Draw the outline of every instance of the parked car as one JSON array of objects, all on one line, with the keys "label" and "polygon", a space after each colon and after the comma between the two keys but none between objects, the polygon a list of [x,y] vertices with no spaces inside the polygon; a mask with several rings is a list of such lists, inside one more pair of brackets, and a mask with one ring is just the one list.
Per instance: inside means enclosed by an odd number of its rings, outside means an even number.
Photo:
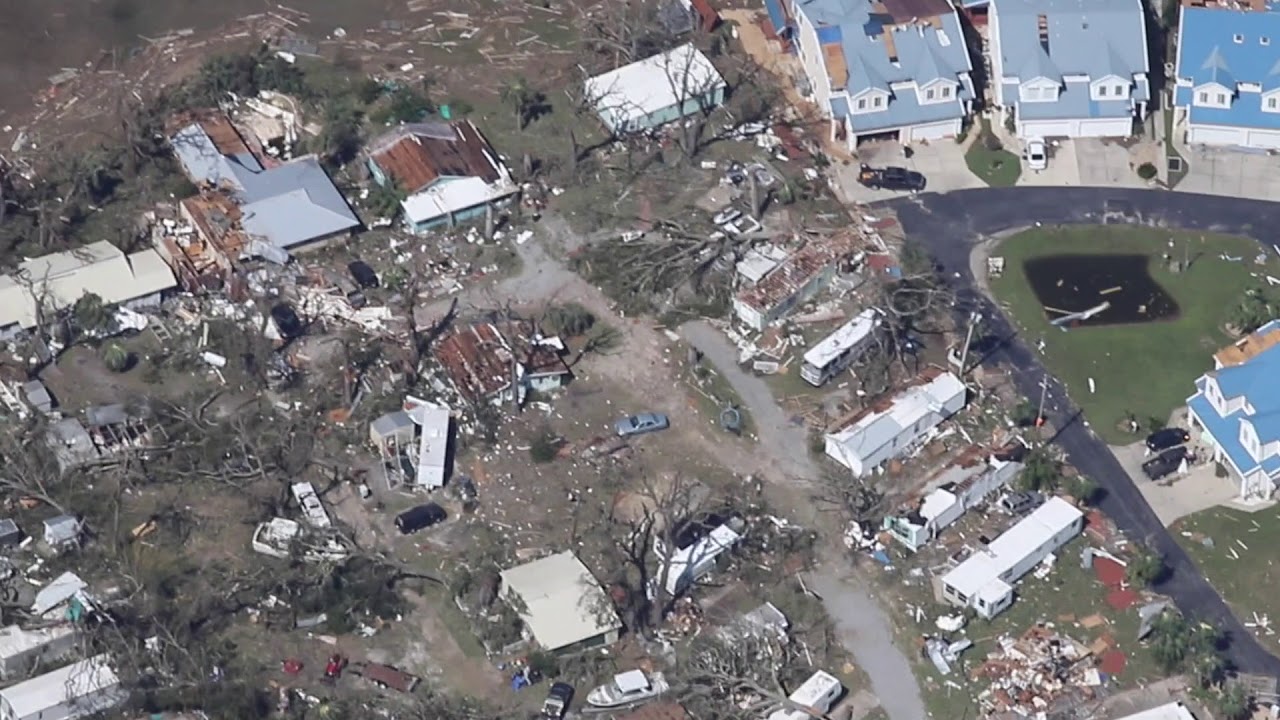
[{"label": "parked car", "polygon": [[624,418],[615,423],[616,434],[621,437],[625,437],[663,430],[669,428],[669,421],[666,415],[658,413],[644,412]]},{"label": "parked car", "polygon": [[1044,495],[1038,492],[1030,491],[1009,492],[1002,496],[997,503],[1000,509],[1011,515],[1017,516],[1028,512],[1040,506],[1045,500]]},{"label": "parked car", "polygon": [[1152,452],[1160,452],[1184,444],[1190,440],[1190,433],[1183,428],[1165,428],[1149,435],[1146,439],[1146,447]]},{"label": "parked car", "polygon": [[303,323],[293,307],[286,303],[278,303],[271,308],[270,316],[282,338],[291,339],[303,336],[305,329]]},{"label": "parked car", "polygon": [[1027,163],[1029,169],[1037,171],[1047,169],[1048,154],[1046,141],[1041,138],[1032,138],[1027,141],[1024,153],[1024,157]]},{"label": "parked car", "polygon": [[889,167],[877,169],[867,165],[862,165],[858,180],[861,184],[872,189],[882,189],[898,191],[921,192],[926,188],[926,179],[923,174],[900,167]]},{"label": "parked car", "polygon": [[555,682],[550,687],[542,708],[542,716],[554,720],[561,720],[569,708],[575,691],[573,686],[563,682]]},{"label": "parked car", "polygon": [[379,279],[375,271],[366,262],[357,259],[348,264],[348,271],[359,286],[366,289],[379,287],[380,283]]},{"label": "parked car", "polygon": [[1191,455],[1187,447],[1180,445],[1164,451],[1153,458],[1143,463],[1142,468],[1143,473],[1151,480],[1158,480],[1177,471],[1183,461],[1189,459]]},{"label": "parked car", "polygon": [[412,693],[421,681],[419,677],[401,671],[393,666],[376,663],[363,663],[356,663],[351,666],[350,672],[366,679],[381,688],[390,688],[403,693]]},{"label": "parked car", "polygon": [[427,503],[409,509],[398,515],[394,521],[397,528],[402,534],[411,534],[444,521],[447,517],[446,511],[438,503]]}]

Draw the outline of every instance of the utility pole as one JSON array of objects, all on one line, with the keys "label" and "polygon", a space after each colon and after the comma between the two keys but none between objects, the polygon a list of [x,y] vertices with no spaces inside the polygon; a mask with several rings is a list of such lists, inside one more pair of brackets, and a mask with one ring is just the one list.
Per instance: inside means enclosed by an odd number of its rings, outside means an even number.
[{"label": "utility pole", "polygon": [[970,320],[965,339],[964,346],[960,358],[959,372],[962,377],[966,372],[967,366],[967,358],[976,326],[981,317],[980,313],[975,311],[970,314],[969,320]]},{"label": "utility pole", "polygon": [[1041,392],[1036,419],[1035,424],[1037,428],[1042,427],[1045,423],[1044,411],[1046,400],[1048,384],[1048,378],[1047,373],[1043,376],[1041,383]]}]

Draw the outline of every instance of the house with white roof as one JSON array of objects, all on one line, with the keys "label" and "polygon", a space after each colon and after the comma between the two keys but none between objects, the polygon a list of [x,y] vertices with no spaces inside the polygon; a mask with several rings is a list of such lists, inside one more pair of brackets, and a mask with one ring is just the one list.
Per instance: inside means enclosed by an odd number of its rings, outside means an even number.
[{"label": "house with white roof", "polygon": [[1187,400],[1188,420],[1193,433],[1198,433],[1200,441],[1213,449],[1214,460],[1224,466],[1238,485],[1240,501],[1264,501],[1270,498],[1280,478],[1280,384],[1275,379],[1280,376],[1280,320],[1274,320],[1259,329],[1244,341],[1215,354],[1215,369],[1195,380],[1196,393]]},{"label": "house with white roof", "polygon": [[401,125],[374,140],[369,147],[367,163],[371,176],[380,185],[394,187],[406,197],[401,203],[405,227],[415,233],[424,233],[434,229],[482,218],[490,209],[506,205],[518,194],[519,188],[498,153],[474,124],[465,120],[451,123],[433,122]]},{"label": "house with white roof", "polygon": [[71,664],[50,672],[0,690],[0,720],[72,720],[104,712],[121,704],[128,698],[128,691],[123,688],[118,677],[111,667],[108,656],[103,654]]},{"label": "house with white roof", "polygon": [[[957,12],[947,0],[779,0],[781,15],[788,18],[797,53],[805,73],[806,90],[823,113],[831,119],[832,138],[844,138],[852,151],[862,139],[890,137],[904,144],[955,136],[961,131],[963,120],[970,112],[974,96],[971,61]],[[771,15],[778,14],[771,5]]]},{"label": "house with white roof", "polygon": [[835,461],[850,469],[855,477],[861,477],[886,462],[906,452],[941,423],[964,407],[968,390],[955,374],[934,369],[922,375],[917,382],[894,396],[877,400],[854,415],[837,430],[825,436],[825,453]]},{"label": "house with white roof", "polygon": [[988,14],[994,101],[1004,122],[1012,115],[1018,137],[1127,137],[1133,134],[1134,121],[1145,116],[1150,97],[1149,60],[1144,11],[1140,0],[992,0]]},{"label": "house with white roof", "polygon": [[1177,109],[1176,120],[1185,131],[1186,143],[1266,149],[1280,149],[1280,5],[1266,0],[1226,3],[1201,1],[1181,4],[1176,61],[1174,103]]},{"label": "house with white roof", "polygon": [[178,286],[174,274],[159,253],[152,249],[126,254],[108,241],[99,241],[83,247],[24,260],[15,273],[0,277],[0,338],[5,338],[54,318],[57,313],[69,309],[86,294],[98,295],[106,306],[116,305],[136,309],[158,305],[164,292]]},{"label": "house with white roof", "polygon": [[690,43],[587,79],[584,86],[586,102],[593,107],[603,124],[615,135],[652,130],[695,114],[706,114],[723,103],[727,86],[722,76],[707,56]]},{"label": "house with white roof", "polygon": [[971,555],[941,578],[943,599],[953,605],[973,609],[982,617],[991,619],[1009,607],[1014,599],[1013,584],[1047,557],[1080,534],[1083,530],[1084,516],[1080,510],[1061,498],[1053,497],[986,546],[975,549]]},{"label": "house with white roof", "polygon": [[544,650],[550,652],[569,652],[610,645],[618,640],[621,624],[608,597],[588,568],[569,550],[502,571],[500,575],[503,596],[509,600],[524,622],[529,635]]}]

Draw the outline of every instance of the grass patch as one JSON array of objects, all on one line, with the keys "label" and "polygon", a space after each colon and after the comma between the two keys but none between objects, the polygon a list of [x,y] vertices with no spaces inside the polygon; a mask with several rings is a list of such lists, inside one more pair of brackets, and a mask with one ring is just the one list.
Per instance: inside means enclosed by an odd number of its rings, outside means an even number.
[{"label": "grass patch", "polygon": [[446,588],[428,584],[423,595],[439,615],[441,621],[464,654],[472,658],[484,658],[488,655],[472,629],[471,622],[457,606]]},{"label": "grass patch", "polygon": [[991,143],[995,138],[988,119],[981,120],[981,131],[966,153],[965,158],[968,169],[991,187],[1009,187],[1015,185],[1021,171],[1019,156]]},{"label": "grass patch", "polygon": [[1203,575],[1228,603],[1237,617],[1251,623],[1254,613],[1280,619],[1280,597],[1272,590],[1280,580],[1280,566],[1276,566],[1274,548],[1280,545],[1280,514],[1274,507],[1250,513],[1230,508],[1217,507],[1202,511],[1181,519],[1172,526],[1173,535],[1199,567]]},{"label": "grass patch", "polygon": [[694,370],[687,383],[697,400],[701,413],[718,427],[722,410],[727,407],[736,408],[741,420],[740,425],[740,434],[744,437],[753,437],[755,433],[754,423],[749,412],[738,393],[720,371],[704,359],[701,367]]},{"label": "grass patch", "polygon": [[[1062,381],[1099,436],[1113,444],[1126,444],[1138,438],[1119,427],[1130,413],[1145,427],[1149,418],[1165,419],[1194,392],[1193,380],[1211,367],[1211,353],[1233,340],[1222,329],[1232,308],[1239,304],[1244,289],[1260,284],[1250,273],[1278,273],[1276,261],[1269,257],[1264,267],[1252,263],[1261,246],[1250,239],[1206,233],[1174,233],[1163,230],[1127,226],[1038,228],[1006,240],[994,254],[1005,257],[1005,275],[991,280],[991,289],[1021,330],[1028,345],[1045,341],[1044,360],[1049,371]],[[1023,261],[1039,256],[1061,254],[1145,254],[1152,257],[1148,273],[1180,305],[1177,319],[1149,323],[1077,328],[1065,333],[1053,327],[1023,272]],[[1160,257],[1164,252],[1191,258],[1189,270],[1173,274]],[[1219,255],[1244,257],[1245,262],[1225,262]],[[1089,378],[1096,382],[1096,393],[1089,393]]]}]

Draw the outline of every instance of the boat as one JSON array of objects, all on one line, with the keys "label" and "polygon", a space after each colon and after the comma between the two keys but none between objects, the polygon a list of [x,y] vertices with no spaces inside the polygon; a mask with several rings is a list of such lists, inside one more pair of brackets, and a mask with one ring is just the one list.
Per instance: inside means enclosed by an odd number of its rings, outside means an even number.
[{"label": "boat", "polygon": [[654,673],[648,676],[639,669],[616,674],[610,683],[592,689],[587,696],[587,703],[598,708],[615,708],[625,706],[655,698],[668,690],[669,686],[662,673]]}]

